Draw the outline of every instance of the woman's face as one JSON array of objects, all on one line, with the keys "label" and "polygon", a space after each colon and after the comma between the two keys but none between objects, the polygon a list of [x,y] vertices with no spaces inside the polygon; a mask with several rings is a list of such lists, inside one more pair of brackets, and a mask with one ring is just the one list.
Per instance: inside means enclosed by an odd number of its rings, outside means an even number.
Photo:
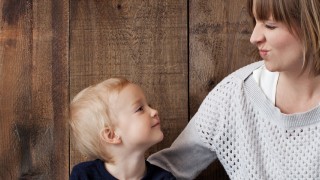
[{"label": "woman's face", "polygon": [[250,40],[252,44],[256,45],[259,50],[260,55],[265,61],[266,68],[270,71],[285,72],[289,72],[300,73],[303,65],[303,49],[302,44],[298,38],[298,37],[291,33],[284,23],[274,21],[271,16],[267,21],[256,20],[256,24],[252,33]]}]

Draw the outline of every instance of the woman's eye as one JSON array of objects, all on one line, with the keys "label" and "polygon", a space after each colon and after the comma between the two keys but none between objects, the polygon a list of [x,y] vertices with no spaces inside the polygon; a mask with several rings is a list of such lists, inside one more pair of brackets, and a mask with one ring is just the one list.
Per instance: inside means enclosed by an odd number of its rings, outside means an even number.
[{"label": "woman's eye", "polygon": [[265,27],[272,30],[276,28],[275,26],[270,25],[266,24]]}]

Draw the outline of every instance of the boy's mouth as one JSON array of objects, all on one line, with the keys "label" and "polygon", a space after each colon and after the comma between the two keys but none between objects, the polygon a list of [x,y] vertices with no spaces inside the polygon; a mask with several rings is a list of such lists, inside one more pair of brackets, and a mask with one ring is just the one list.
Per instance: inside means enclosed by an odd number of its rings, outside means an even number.
[{"label": "boy's mouth", "polygon": [[152,126],[152,128],[157,126],[160,125],[160,122],[158,122]]}]

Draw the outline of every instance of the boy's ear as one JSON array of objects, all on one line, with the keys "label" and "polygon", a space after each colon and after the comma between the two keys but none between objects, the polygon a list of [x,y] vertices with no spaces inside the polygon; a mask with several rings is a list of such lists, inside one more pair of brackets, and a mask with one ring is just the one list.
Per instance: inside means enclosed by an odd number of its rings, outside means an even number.
[{"label": "boy's ear", "polygon": [[104,128],[101,133],[102,139],[106,142],[112,144],[120,144],[122,142],[120,137],[116,134],[114,130],[110,128]]}]

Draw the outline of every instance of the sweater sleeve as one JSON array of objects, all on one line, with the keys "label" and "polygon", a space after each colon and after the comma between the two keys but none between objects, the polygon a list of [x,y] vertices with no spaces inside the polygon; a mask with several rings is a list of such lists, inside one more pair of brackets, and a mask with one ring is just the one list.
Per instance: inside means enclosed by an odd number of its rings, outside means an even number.
[{"label": "sweater sleeve", "polygon": [[178,179],[193,179],[214,160],[216,157],[215,153],[209,150],[202,142],[199,138],[198,133],[196,129],[195,119],[193,118],[188,124],[186,128],[183,131],[173,143],[170,148],[165,149],[154,154],[149,157],[148,160],[149,162],[169,171]]},{"label": "sweater sleeve", "polygon": [[234,88],[235,83],[233,81],[232,77],[227,77],[212,90],[207,96],[196,113],[183,131],[173,143],[170,148],[165,149],[154,154],[149,157],[148,161],[169,171],[172,172],[177,179],[193,179],[210,164],[217,159],[216,150],[219,145],[215,143],[220,141],[217,139],[220,137],[222,126],[224,122],[227,107],[230,102],[230,97],[232,92],[229,92],[230,88]]},{"label": "sweater sleeve", "polygon": [[239,91],[241,87],[237,78],[229,76],[222,81],[210,92],[202,103],[196,114],[192,118],[186,127],[173,143],[170,148],[165,149],[154,154],[149,157],[148,161],[169,171],[179,179],[193,179],[210,164],[217,159],[217,150],[219,147],[225,130],[224,125],[228,119],[230,107],[234,102],[236,91]]}]

